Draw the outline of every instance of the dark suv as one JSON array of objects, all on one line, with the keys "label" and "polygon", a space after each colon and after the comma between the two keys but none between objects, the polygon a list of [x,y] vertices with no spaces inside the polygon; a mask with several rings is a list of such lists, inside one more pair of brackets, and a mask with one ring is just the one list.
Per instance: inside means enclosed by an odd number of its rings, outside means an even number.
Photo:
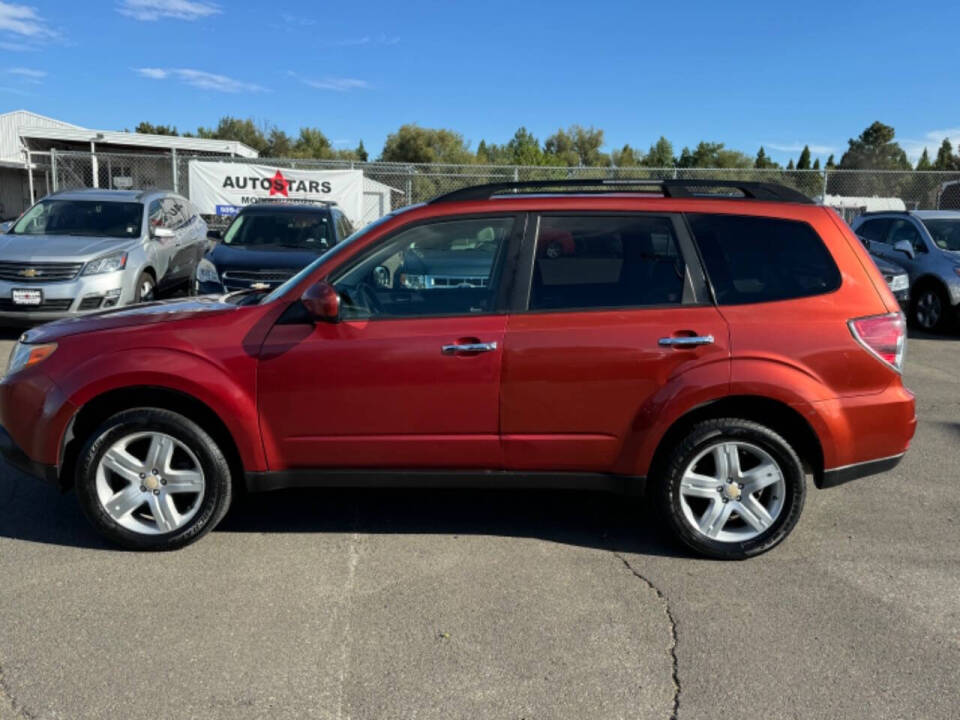
[{"label": "dark suv", "polygon": [[329,249],[341,242],[354,232],[352,225],[345,215],[334,203],[324,202],[266,200],[244,207],[223,233],[213,231],[207,236],[217,242],[197,268],[196,287],[198,294],[212,294],[252,288],[269,290],[285,281]]},{"label": "dark suv", "polygon": [[785,187],[764,184],[678,181],[610,185],[596,181],[482,186],[465,189],[386,216],[333,248],[277,288],[149,305],[46,325],[22,336],[0,389],[0,451],[27,471],[75,489],[85,513],[99,531],[124,546],[147,549],[182,547],[212,529],[224,515],[238,486],[250,491],[309,486],[551,486],[638,490],[648,485],[664,518],[683,541],[704,555],[745,558],[772,548],[795,527],[804,504],[808,475],[822,489],[892,468],[906,452],[916,426],[914,396],[901,383],[906,328],[896,301],[866,251],[836,213]]}]

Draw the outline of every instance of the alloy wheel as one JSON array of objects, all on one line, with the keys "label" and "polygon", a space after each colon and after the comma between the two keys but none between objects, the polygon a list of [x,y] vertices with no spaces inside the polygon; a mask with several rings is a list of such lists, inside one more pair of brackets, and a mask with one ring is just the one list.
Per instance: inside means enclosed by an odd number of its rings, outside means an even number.
[{"label": "alloy wheel", "polygon": [[149,535],[170,533],[181,528],[191,521],[200,508],[204,496],[205,482],[204,472],[197,457],[184,443],[168,434],[157,432],[138,432],[124,437],[114,443],[102,456],[96,470],[96,493],[102,507],[117,524],[133,532]]},{"label": "alloy wheel", "polygon": [[155,288],[153,282],[148,278],[144,278],[141,282],[139,290],[139,294],[141,302],[148,302],[153,300]]},{"label": "alloy wheel", "polygon": [[919,325],[925,329],[929,330],[934,328],[939,324],[942,313],[942,303],[938,294],[931,290],[927,290],[918,298],[915,313],[916,319]]},{"label": "alloy wheel", "polygon": [[695,532],[708,539],[721,542],[745,542],[758,537],[773,525],[783,510],[786,493],[786,484],[783,471],[770,454],[755,444],[737,441],[724,441],[712,445],[701,451],[685,469],[679,488],[681,509],[686,521]]}]

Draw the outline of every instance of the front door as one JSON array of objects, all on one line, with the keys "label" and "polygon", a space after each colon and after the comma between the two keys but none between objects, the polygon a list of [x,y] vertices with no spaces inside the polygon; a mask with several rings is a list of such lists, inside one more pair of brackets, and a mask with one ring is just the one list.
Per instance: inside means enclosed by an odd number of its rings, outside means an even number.
[{"label": "front door", "polygon": [[330,280],[341,294],[342,321],[337,323],[281,322],[271,330],[263,346],[259,374],[259,403],[269,465],[272,470],[303,468],[502,468],[499,434],[499,389],[506,316],[501,282],[509,246],[517,242],[517,217],[490,216],[428,222],[402,229],[380,243],[378,248],[334,272]]},{"label": "front door", "polygon": [[505,464],[508,469],[635,473],[637,439],[678,392],[696,390],[696,383],[685,386],[682,378],[708,375],[721,385],[729,380],[728,325],[708,298],[695,253],[682,225],[676,217],[640,214],[600,215],[544,215],[539,221],[526,311],[511,315],[506,332],[501,407],[501,422]]}]

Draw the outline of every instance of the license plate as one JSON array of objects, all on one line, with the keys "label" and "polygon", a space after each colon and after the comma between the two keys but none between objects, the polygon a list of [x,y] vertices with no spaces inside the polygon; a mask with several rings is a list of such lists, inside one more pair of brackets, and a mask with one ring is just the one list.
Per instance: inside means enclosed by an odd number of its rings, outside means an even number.
[{"label": "license plate", "polygon": [[12,300],[15,305],[38,306],[42,304],[43,298],[42,290],[37,289],[12,289]]}]

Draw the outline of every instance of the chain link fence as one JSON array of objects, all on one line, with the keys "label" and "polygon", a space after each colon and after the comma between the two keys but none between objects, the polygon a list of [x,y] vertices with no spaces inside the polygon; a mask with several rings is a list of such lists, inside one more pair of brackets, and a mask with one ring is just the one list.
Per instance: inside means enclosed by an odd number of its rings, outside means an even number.
[{"label": "chain link fence", "polygon": [[[200,159],[241,164],[248,163],[272,166],[281,169],[359,169],[368,178],[390,188],[390,203],[381,208],[381,213],[406,205],[424,202],[440,194],[476,184],[516,181],[580,179],[706,179],[751,181],[777,183],[797,189],[818,202],[833,207],[848,221],[866,211],[943,208],[960,210],[960,172],[747,169],[583,167],[416,164],[301,159],[297,158],[233,158],[192,153],[142,154],[51,151],[31,153],[34,198],[59,190],[94,187],[117,189],[171,189],[189,198],[189,162]],[[363,223],[377,219],[373,216],[363,218]]]}]

